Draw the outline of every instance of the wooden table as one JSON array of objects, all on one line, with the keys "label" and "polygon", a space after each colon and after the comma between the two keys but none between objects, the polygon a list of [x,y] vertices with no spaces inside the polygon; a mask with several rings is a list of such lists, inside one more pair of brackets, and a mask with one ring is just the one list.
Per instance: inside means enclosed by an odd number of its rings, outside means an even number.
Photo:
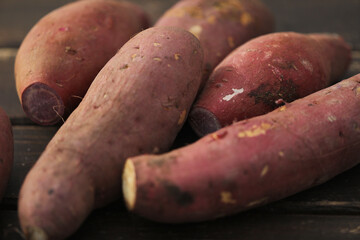
[{"label": "wooden table", "polygon": [[[253,210],[213,221],[194,224],[171,225],[155,223],[130,214],[126,210],[122,201],[118,201],[105,208],[94,211],[71,239],[117,239],[121,240],[156,239],[192,239],[207,240],[242,239],[259,240],[282,239],[331,240],[360,239],[360,165],[322,185],[275,203]],[[13,73],[14,57],[21,42],[25,35],[37,20],[51,10],[71,1],[67,0],[50,1],[46,0],[0,0],[0,105],[9,115],[12,121],[15,141],[15,161],[12,174],[5,197],[0,205],[0,239],[8,240],[13,239],[23,239],[17,217],[17,203],[18,191],[25,176],[57,130],[59,126],[47,127],[37,126],[27,119],[22,110],[16,94]],[[341,34],[353,47],[353,63],[344,78],[360,73],[360,0],[263,0],[276,15],[277,23],[277,31],[322,32],[335,32]],[[174,0],[132,0],[142,5],[151,15],[154,21],[168,8],[177,1]],[[196,138],[189,128],[185,126],[173,147],[177,147],[195,140]]]}]

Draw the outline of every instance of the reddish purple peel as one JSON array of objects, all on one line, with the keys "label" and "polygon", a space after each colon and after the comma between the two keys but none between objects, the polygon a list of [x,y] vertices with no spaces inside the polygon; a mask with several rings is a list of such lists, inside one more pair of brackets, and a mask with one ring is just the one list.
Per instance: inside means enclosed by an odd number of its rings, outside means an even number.
[{"label": "reddish purple peel", "polygon": [[43,125],[51,125],[56,123],[63,118],[64,110],[64,105],[62,100],[58,94],[51,88],[47,85],[42,83],[33,83],[24,90],[22,94],[22,106],[24,111],[30,119],[38,124]]},{"label": "reddish purple peel", "polygon": [[196,108],[193,108],[189,116],[189,122],[192,128],[195,132],[197,135],[201,137],[218,130],[222,127],[216,116],[211,112],[203,108],[199,107]]}]

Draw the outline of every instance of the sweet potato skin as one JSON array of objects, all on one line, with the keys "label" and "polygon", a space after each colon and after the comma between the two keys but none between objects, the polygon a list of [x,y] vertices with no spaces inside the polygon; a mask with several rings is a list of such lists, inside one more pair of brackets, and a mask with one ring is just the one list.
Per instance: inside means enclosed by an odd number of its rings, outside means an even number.
[{"label": "sweet potato skin", "polygon": [[233,214],[283,198],[326,181],[360,162],[360,74],[277,109],[270,113],[236,123],[204,137],[195,143],[162,155],[146,155],[130,158],[126,161],[123,177],[123,183],[131,175],[135,176],[135,199],[130,203],[124,194],[126,202],[130,210],[149,219],[164,222],[186,222],[207,220]]},{"label": "sweet potato skin", "polygon": [[220,61],[234,49],[254,37],[274,31],[274,18],[272,14],[262,2],[257,0],[182,0],[177,3],[162,16],[155,24],[155,26],[174,26],[183,28],[193,33],[200,41],[204,50],[204,58],[205,66],[203,79],[204,83],[208,78],[211,72]]},{"label": "sweet potato skin", "polygon": [[149,26],[148,18],[146,14],[139,6],[125,1],[119,2],[108,0],[89,0],[87,1],[78,1],[66,5],[53,11],[41,19],[29,32],[20,46],[15,63],[15,76],[17,91],[24,110],[30,119],[39,124],[46,125],[54,124],[67,116],[79,103],[97,74],[110,58],[117,52],[120,47],[134,35]]},{"label": "sweet potato skin", "polygon": [[264,35],[249,41],[235,50],[217,66],[194,105],[189,117],[189,121],[198,135],[202,136],[217,130],[236,121],[264,114],[271,111],[285,102],[290,102],[326,87],[340,78],[347,68],[351,60],[351,49],[340,36],[331,34],[303,34],[291,32],[282,32]]},{"label": "sweet potato skin", "polygon": [[151,28],[138,34],[124,45],[99,73],[78,108],[73,112],[48,145],[46,149],[26,178],[20,192],[19,201],[19,216],[22,228],[28,237],[40,233],[52,239],[62,239],[73,233],[94,207],[101,207],[121,196],[121,176],[124,162],[127,157],[143,153],[162,152],[169,148],[185,120],[187,114],[200,86],[202,70],[203,54],[199,41],[191,34],[185,30],[172,28]]},{"label": "sweet potato skin", "polygon": [[12,167],[13,163],[14,151],[14,145],[12,129],[10,121],[7,115],[4,110],[0,107],[0,202],[2,198],[6,189],[8,181],[9,180]]}]

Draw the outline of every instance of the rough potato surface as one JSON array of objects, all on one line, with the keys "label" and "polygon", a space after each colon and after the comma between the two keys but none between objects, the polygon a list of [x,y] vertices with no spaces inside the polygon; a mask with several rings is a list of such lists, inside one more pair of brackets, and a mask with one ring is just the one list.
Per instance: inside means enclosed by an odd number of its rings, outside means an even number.
[{"label": "rough potato surface", "polygon": [[190,33],[181,29],[159,27],[145,30],[128,41],[100,72],[90,87],[82,102],[59,130],[26,178],[20,192],[19,201],[19,216],[22,228],[28,237],[41,233],[51,239],[62,239],[74,232],[93,209],[105,205],[121,197],[121,175],[126,158],[144,153],[163,152],[168,150],[185,120],[199,88],[201,80],[203,53],[199,41]]}]

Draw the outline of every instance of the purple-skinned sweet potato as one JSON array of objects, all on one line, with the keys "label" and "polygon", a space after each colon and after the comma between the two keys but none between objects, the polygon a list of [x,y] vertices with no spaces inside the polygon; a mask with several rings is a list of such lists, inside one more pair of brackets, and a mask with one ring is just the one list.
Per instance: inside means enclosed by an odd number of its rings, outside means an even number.
[{"label": "purple-skinned sweet potato", "polygon": [[222,60],[234,49],[254,37],[274,31],[274,17],[268,8],[260,0],[182,0],[169,9],[155,24],[155,26],[174,26],[183,28],[193,33],[200,41],[204,50],[204,70],[203,81],[206,82],[210,73],[218,64]]},{"label": "purple-skinned sweet potato", "polygon": [[121,175],[126,158],[144,153],[161,152],[168,150],[185,120],[198,91],[201,81],[203,54],[200,43],[192,34],[182,29],[162,27],[148,29],[140,33],[127,42],[99,73],[80,104],[69,117],[56,134],[27,176],[20,192],[19,201],[19,218],[23,231],[28,238],[39,235],[53,239],[63,239],[75,231],[92,210],[117,199],[121,196]]},{"label": "purple-skinned sweet potato", "polygon": [[135,213],[156,221],[176,223],[183,222],[203,221],[237,213],[281,199],[324,182],[359,163],[360,157],[360,73],[337,84],[285,105],[267,114],[235,123],[206,136],[194,143],[161,155],[145,155],[129,158],[125,164],[123,176],[123,192],[128,209]]},{"label": "purple-skinned sweet potato", "polygon": [[0,107],[0,201],[1,201],[7,186],[8,181],[10,177],[11,171],[13,165],[14,151],[14,143],[11,123],[7,115],[4,110]]},{"label": "purple-skinned sweet potato", "polygon": [[20,46],[15,63],[15,76],[17,91],[24,111],[31,120],[42,125],[51,125],[67,117],[79,103],[97,74],[110,58],[114,56],[120,47],[134,35],[149,26],[148,18],[144,11],[138,6],[127,1],[119,2],[108,0],[89,0],[85,1],[78,1],[66,5],[53,11],[42,18],[29,32]]},{"label": "purple-skinned sweet potato", "polygon": [[202,137],[236,121],[264,114],[271,111],[285,102],[290,102],[326,87],[340,79],[348,67],[351,60],[351,50],[347,43],[339,36],[335,34],[303,34],[291,32],[283,32],[264,35],[249,41],[235,50],[229,55],[217,66],[194,105],[189,117],[189,122],[196,133]]}]

